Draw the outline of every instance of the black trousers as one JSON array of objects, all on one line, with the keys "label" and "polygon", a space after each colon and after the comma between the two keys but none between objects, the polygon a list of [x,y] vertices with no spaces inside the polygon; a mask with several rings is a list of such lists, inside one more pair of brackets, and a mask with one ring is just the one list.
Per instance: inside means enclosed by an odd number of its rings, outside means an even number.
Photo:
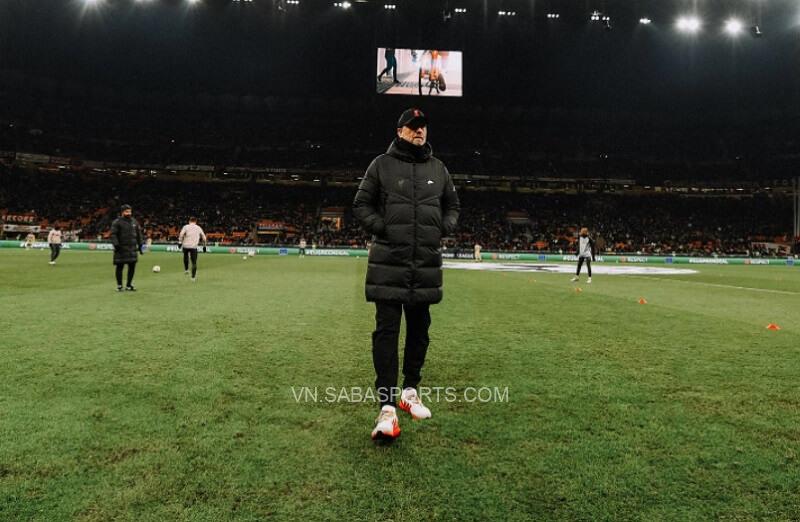
[{"label": "black trousers", "polygon": [[591,266],[591,259],[589,258],[579,257],[576,275],[580,275],[581,268],[584,262],[585,261],[587,268],[588,273],[588,277],[592,277]]},{"label": "black trousers", "polygon": [[192,270],[192,277],[196,276],[197,269],[197,265],[198,253],[197,249],[183,248],[183,259],[184,269],[187,270],[189,269],[189,261],[191,258]]},{"label": "black trousers", "polygon": [[118,263],[115,266],[115,272],[117,284],[118,286],[122,286],[122,282],[123,268],[127,264],[128,268],[127,275],[127,286],[132,286],[133,279],[135,274],[136,262],[131,263]]},{"label": "black trousers", "polygon": [[390,58],[386,59],[387,65],[385,69],[380,73],[379,77],[381,77],[385,74],[387,74],[391,71],[393,71],[393,77],[394,81],[397,81],[397,61],[395,56]]},{"label": "black trousers", "polygon": [[59,258],[61,248],[61,244],[57,244],[51,243],[49,245],[51,252],[51,256],[50,261],[55,261],[58,256]]},{"label": "black trousers", "polygon": [[380,301],[376,303],[376,328],[372,335],[372,346],[373,362],[376,374],[375,386],[381,406],[388,405],[396,406],[397,396],[398,365],[398,344],[401,320],[404,311],[406,319],[406,335],[403,362],[403,388],[416,388],[421,379],[421,372],[425,359],[429,342],[428,332],[431,321],[428,303],[414,306],[398,303]]}]

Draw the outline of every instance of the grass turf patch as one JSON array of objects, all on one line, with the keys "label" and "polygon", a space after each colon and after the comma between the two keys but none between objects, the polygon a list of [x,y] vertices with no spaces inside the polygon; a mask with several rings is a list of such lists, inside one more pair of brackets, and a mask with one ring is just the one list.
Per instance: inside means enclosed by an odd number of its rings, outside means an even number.
[{"label": "grass turf patch", "polygon": [[[800,514],[798,378],[800,374],[800,273],[796,268],[759,266],[697,266],[698,274],[681,276],[598,276],[578,294],[568,275],[445,271],[445,301],[432,308],[431,346],[422,385],[455,387],[455,400],[432,401],[433,419],[417,423],[401,412],[402,437],[391,446],[376,446],[368,437],[378,405],[358,402],[297,401],[292,391],[304,386],[321,390],[371,386],[374,378],[369,350],[374,308],[363,300],[364,259],[201,255],[197,284],[187,280],[178,254],[147,254],[139,262],[136,293],[117,293],[109,254],[65,252],[53,267],[43,252],[1,251],[0,256],[0,315],[4,320],[0,373],[0,520],[279,520],[382,519],[386,520],[675,519],[796,519]],[[508,389],[507,402],[467,402],[463,392],[470,388]],[[765,330],[768,322],[780,323],[781,332]]]}]

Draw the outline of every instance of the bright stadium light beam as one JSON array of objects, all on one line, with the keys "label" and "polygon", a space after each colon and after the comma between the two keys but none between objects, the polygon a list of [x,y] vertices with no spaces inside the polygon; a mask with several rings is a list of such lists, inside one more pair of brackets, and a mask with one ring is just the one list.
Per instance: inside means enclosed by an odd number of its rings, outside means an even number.
[{"label": "bright stadium light beam", "polygon": [[732,36],[736,36],[743,32],[744,24],[739,20],[735,18],[731,18],[725,22],[724,30],[728,34]]},{"label": "bright stadium light beam", "polygon": [[683,32],[691,33],[695,33],[699,31],[702,24],[699,18],[695,16],[684,16],[679,18],[676,22],[676,28]]},{"label": "bright stadium light beam", "polygon": [[652,23],[652,20],[646,17],[642,17],[644,18],[640,18],[639,23],[643,25],[648,25]]},{"label": "bright stadium light beam", "polygon": [[105,0],[78,0],[78,4],[80,7],[81,17],[89,15],[91,13],[98,13],[102,10]]}]

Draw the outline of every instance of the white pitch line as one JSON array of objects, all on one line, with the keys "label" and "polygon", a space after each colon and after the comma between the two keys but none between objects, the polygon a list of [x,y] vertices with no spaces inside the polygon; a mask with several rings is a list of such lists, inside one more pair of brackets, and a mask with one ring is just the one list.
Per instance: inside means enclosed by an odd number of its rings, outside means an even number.
[{"label": "white pitch line", "polygon": [[622,274],[626,277],[634,278],[651,279],[649,280],[656,279],[662,281],[681,282],[689,284],[710,286],[714,287],[735,289],[778,294],[793,295],[800,295],[800,292],[796,292],[780,290],[756,288],[752,287],[745,287],[741,286],[712,283],[697,281],[689,281],[680,279],[676,279],[635,275],[626,275]]}]

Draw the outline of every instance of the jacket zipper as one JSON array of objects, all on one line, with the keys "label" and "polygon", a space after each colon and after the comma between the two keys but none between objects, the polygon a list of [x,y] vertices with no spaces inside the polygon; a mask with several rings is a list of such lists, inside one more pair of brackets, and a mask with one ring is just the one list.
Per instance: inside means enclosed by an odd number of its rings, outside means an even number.
[{"label": "jacket zipper", "polygon": [[412,198],[413,220],[413,231],[412,254],[412,292],[416,285],[416,259],[417,237],[416,192],[416,163],[412,163]]}]

